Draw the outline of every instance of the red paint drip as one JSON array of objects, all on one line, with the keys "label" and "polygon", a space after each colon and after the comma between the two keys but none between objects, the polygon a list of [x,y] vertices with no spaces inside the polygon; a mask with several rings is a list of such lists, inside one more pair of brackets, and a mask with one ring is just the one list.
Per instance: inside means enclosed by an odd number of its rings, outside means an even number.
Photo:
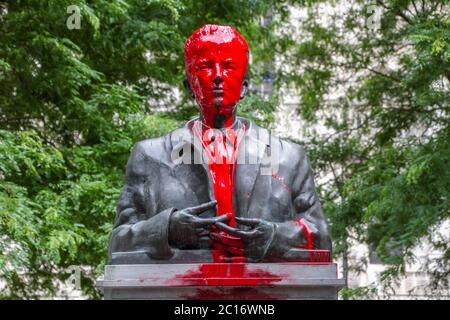
[{"label": "red paint drip", "polygon": [[[209,160],[208,164],[212,179],[215,197],[217,201],[217,215],[225,214],[229,216],[228,224],[232,227],[236,227],[232,202],[234,183],[235,162],[239,144],[236,134],[232,127],[235,116],[236,105],[241,98],[241,93],[248,66],[248,46],[245,40],[236,30],[229,26],[211,25],[207,24],[195,31],[185,44],[185,63],[187,80],[201,112],[203,130],[197,130],[198,133],[202,132],[201,142]],[[216,129],[204,130],[208,128],[214,128],[217,121],[221,121],[221,126],[225,127],[225,135]],[[236,255],[239,251],[226,247],[222,255]],[[214,147],[210,147],[212,136],[204,132],[212,130],[215,136]],[[213,231],[224,234],[212,226]],[[213,255],[215,262],[220,256]],[[231,148],[227,147],[227,140],[231,144]],[[216,250],[223,249],[215,245]],[[240,241],[237,237],[235,242]]]},{"label": "red paint drip", "polygon": [[[198,265],[195,269],[191,270],[167,280],[166,285],[178,287],[196,287],[196,293],[183,297],[187,299],[226,299],[231,296],[233,300],[240,299],[284,299],[278,293],[275,297],[268,294],[263,289],[273,287],[279,282],[285,279],[289,279],[289,274],[274,274],[264,270],[252,267],[250,271],[247,264],[243,263],[209,263]],[[328,262],[290,262],[279,264],[300,265],[328,265],[332,263]],[[316,251],[328,251],[326,250],[313,250]]]},{"label": "red paint drip", "polygon": [[290,189],[286,183],[285,180],[285,178],[280,176],[276,175],[274,171],[272,171],[272,178],[273,178],[281,182],[284,189],[290,191]]},{"label": "red paint drip", "polygon": [[298,225],[303,228],[302,229],[304,233],[307,240],[307,249],[310,250],[310,256],[311,262],[314,262],[314,258],[313,245],[311,233],[307,225],[302,219],[295,221],[297,225]]},{"label": "red paint drip", "polygon": [[[236,164],[237,156],[242,139],[246,129],[245,124],[243,124],[242,133],[238,136],[232,127],[224,129],[226,137],[217,129],[208,129],[203,125],[203,130],[199,130],[200,122],[197,122],[194,130],[197,134],[197,136],[202,143],[202,146],[208,157],[208,165],[214,188],[214,194],[217,201],[217,216],[227,214],[230,218],[227,223],[232,227],[236,227],[232,198],[234,188]],[[214,243],[217,250],[213,251],[213,262],[220,262],[224,256],[229,256],[231,253],[225,250],[216,243]],[[243,245],[239,238],[234,237],[236,241],[241,243],[236,247],[243,248]],[[213,227],[213,231],[222,234],[226,234]],[[214,146],[212,149],[211,144],[213,140],[214,135]],[[245,261],[245,257],[241,257],[240,261]],[[200,132],[204,133],[200,137]],[[227,144],[226,139],[228,140],[228,147]]]},{"label": "red paint drip", "polygon": [[210,263],[208,264],[200,264],[197,270],[186,272],[185,274],[179,275],[169,281],[169,284],[178,284],[196,286],[266,286],[280,281],[287,275],[279,275],[273,274],[264,270],[254,268],[248,270],[245,263]]}]

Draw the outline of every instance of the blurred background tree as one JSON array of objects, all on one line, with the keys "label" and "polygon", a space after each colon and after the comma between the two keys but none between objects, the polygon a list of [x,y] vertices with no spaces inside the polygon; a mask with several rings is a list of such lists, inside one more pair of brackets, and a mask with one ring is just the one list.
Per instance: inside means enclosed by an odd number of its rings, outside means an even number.
[{"label": "blurred background tree", "polygon": [[[305,121],[305,126],[313,129],[306,132],[302,143],[307,145],[315,170],[327,174],[329,179],[321,187],[325,210],[332,224],[335,255],[343,257],[344,275],[351,271],[365,270],[368,259],[349,265],[348,257],[352,244],[364,243],[374,250],[381,262],[389,267],[379,275],[386,293],[405,272],[405,266],[418,260],[413,249],[423,242],[431,244],[432,250],[441,253],[436,257],[430,257],[430,261],[420,263],[432,279],[427,289],[448,295],[450,270],[449,231],[438,232],[450,215],[450,11],[449,0],[381,0],[371,1],[354,0],[350,1],[306,1],[299,24],[286,27],[286,33],[296,34],[291,40],[288,54],[279,55],[286,70],[280,79],[287,78],[300,94],[299,114]],[[360,294],[370,294],[374,287],[342,291],[344,297],[354,297]],[[321,135],[315,130],[319,125],[327,134]]]},{"label": "blurred background tree", "polygon": [[[107,243],[115,213],[115,207],[123,180],[125,165],[133,144],[142,139],[165,134],[196,113],[193,101],[182,95],[178,97],[173,95],[174,88],[181,88],[184,76],[183,45],[190,34],[206,22],[233,25],[249,40],[253,55],[256,59],[269,31],[257,22],[269,7],[262,1],[97,1],[27,1],[0,2],[0,252],[0,277],[5,287],[0,294],[6,298],[30,298],[54,296],[58,291],[57,281],[68,279],[67,268],[72,265],[94,267],[83,270],[82,287],[84,293],[92,297],[99,296],[93,287],[94,281],[101,271],[107,257]],[[66,9],[74,4],[80,9],[80,29],[69,29],[65,22],[74,12]],[[251,100],[258,103],[258,96]]]},{"label": "blurred background tree", "polygon": [[[391,264],[384,278],[387,283],[401,276],[405,263],[415,259],[410,250],[449,216],[450,171],[449,118],[450,37],[448,1],[340,1],[195,1],[182,0],[0,1],[0,285],[5,285],[0,294],[4,298],[31,298],[56,296],[59,281],[65,281],[69,275],[66,271],[71,264],[84,266],[81,289],[91,298],[101,297],[93,285],[107,259],[107,243],[115,213],[115,206],[123,181],[125,164],[134,143],[145,138],[164,135],[198,112],[181,87],[184,77],[183,44],[191,33],[205,23],[230,24],[248,40],[252,56],[250,78],[257,85],[270,75],[274,80],[274,94],[270,100],[253,93],[242,102],[240,113],[267,126],[273,122],[279,88],[294,87],[300,98],[298,114],[312,130],[307,131],[299,142],[307,148],[317,175],[331,174],[331,179],[319,187],[332,228],[336,256],[346,259],[352,239],[375,247],[380,259]],[[433,270],[436,287],[445,285],[449,270],[448,242],[430,237],[430,241],[444,253]],[[66,8],[76,4],[81,14],[80,28],[70,30],[66,23],[71,13]],[[374,6],[382,11],[380,23],[376,30],[367,21],[372,17]],[[314,129],[319,125],[332,132],[327,136],[318,135]],[[306,13],[300,20],[292,16],[292,8]],[[333,8],[324,23],[323,5]],[[345,296],[354,296],[359,292],[346,291]],[[391,255],[392,250],[400,250],[400,255]],[[268,23],[263,22],[268,15],[272,17]],[[358,267],[346,265],[345,270]]]}]

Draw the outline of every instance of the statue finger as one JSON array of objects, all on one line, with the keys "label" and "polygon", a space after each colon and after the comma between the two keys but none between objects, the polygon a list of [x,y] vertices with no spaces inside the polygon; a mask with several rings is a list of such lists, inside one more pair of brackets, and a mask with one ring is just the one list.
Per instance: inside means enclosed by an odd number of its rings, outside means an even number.
[{"label": "statue finger", "polygon": [[254,229],[250,229],[252,230],[242,230],[241,234],[241,238],[244,239],[249,239],[256,238],[261,234],[258,230]]},{"label": "statue finger", "polygon": [[237,237],[242,238],[246,236],[246,231],[231,227],[223,223],[219,222],[214,225],[218,228],[218,229],[227,233],[233,236]]},{"label": "statue finger", "polygon": [[220,230],[225,232],[231,235],[238,236],[237,233],[239,230],[235,228],[229,226],[220,222],[219,222],[215,224],[215,228],[216,227]]},{"label": "statue finger", "polygon": [[242,225],[254,227],[260,224],[261,223],[261,219],[249,218],[235,217],[235,219],[238,223]]},{"label": "statue finger", "polygon": [[197,227],[196,232],[199,237],[209,236],[210,232],[209,230],[205,230],[204,228],[198,228]]},{"label": "statue finger", "polygon": [[222,222],[226,221],[229,219],[226,215],[222,215],[218,217],[208,218],[204,218],[196,217],[194,221],[194,224],[197,226],[207,226]]},{"label": "statue finger", "polygon": [[212,201],[196,206],[185,209],[186,212],[194,215],[198,215],[203,212],[215,207],[217,203],[217,201],[213,200],[215,201]]},{"label": "statue finger", "polygon": [[214,240],[228,246],[239,248],[244,248],[244,245],[241,239],[237,237],[235,237],[222,233],[210,232],[210,237]]}]

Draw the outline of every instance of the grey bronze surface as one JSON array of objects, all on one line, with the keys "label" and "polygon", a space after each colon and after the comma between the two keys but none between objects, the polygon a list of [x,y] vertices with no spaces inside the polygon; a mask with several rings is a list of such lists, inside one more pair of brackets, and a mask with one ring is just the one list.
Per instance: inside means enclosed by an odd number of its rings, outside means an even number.
[{"label": "grey bronze surface", "polygon": [[208,250],[212,248],[211,225],[242,237],[246,246],[244,251],[250,262],[273,261],[306,261],[307,257],[302,249],[307,243],[305,232],[295,221],[302,219],[307,224],[315,249],[331,250],[331,242],[326,221],[316,192],[310,165],[303,149],[298,145],[278,138],[246,119],[238,118],[237,122],[247,128],[239,152],[236,166],[233,205],[235,216],[242,219],[240,230],[227,227],[223,217],[216,217],[213,189],[208,165],[202,161],[196,163],[195,159],[202,159],[204,151],[198,138],[193,134],[191,127],[195,120],[191,120],[184,126],[162,137],[142,141],[136,144],[127,164],[125,182],[117,207],[117,214],[109,245],[110,261],[115,253],[145,252],[152,260],[163,260],[169,263],[180,250]]}]

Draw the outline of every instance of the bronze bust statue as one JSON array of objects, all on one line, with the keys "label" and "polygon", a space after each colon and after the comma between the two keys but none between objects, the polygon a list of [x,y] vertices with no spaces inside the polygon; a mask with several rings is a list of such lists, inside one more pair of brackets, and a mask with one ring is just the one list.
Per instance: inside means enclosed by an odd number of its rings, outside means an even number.
[{"label": "bronze bust statue", "polygon": [[137,142],[127,163],[125,183],[117,207],[117,214],[109,245],[110,263],[187,262],[217,262],[330,261],[331,243],[328,228],[315,188],[312,172],[305,151],[298,145],[278,138],[246,119],[236,117],[237,104],[247,93],[248,46],[243,37],[231,26],[206,25],[193,33],[185,44],[186,88],[199,106],[200,116],[187,122],[184,126],[164,136]]}]

